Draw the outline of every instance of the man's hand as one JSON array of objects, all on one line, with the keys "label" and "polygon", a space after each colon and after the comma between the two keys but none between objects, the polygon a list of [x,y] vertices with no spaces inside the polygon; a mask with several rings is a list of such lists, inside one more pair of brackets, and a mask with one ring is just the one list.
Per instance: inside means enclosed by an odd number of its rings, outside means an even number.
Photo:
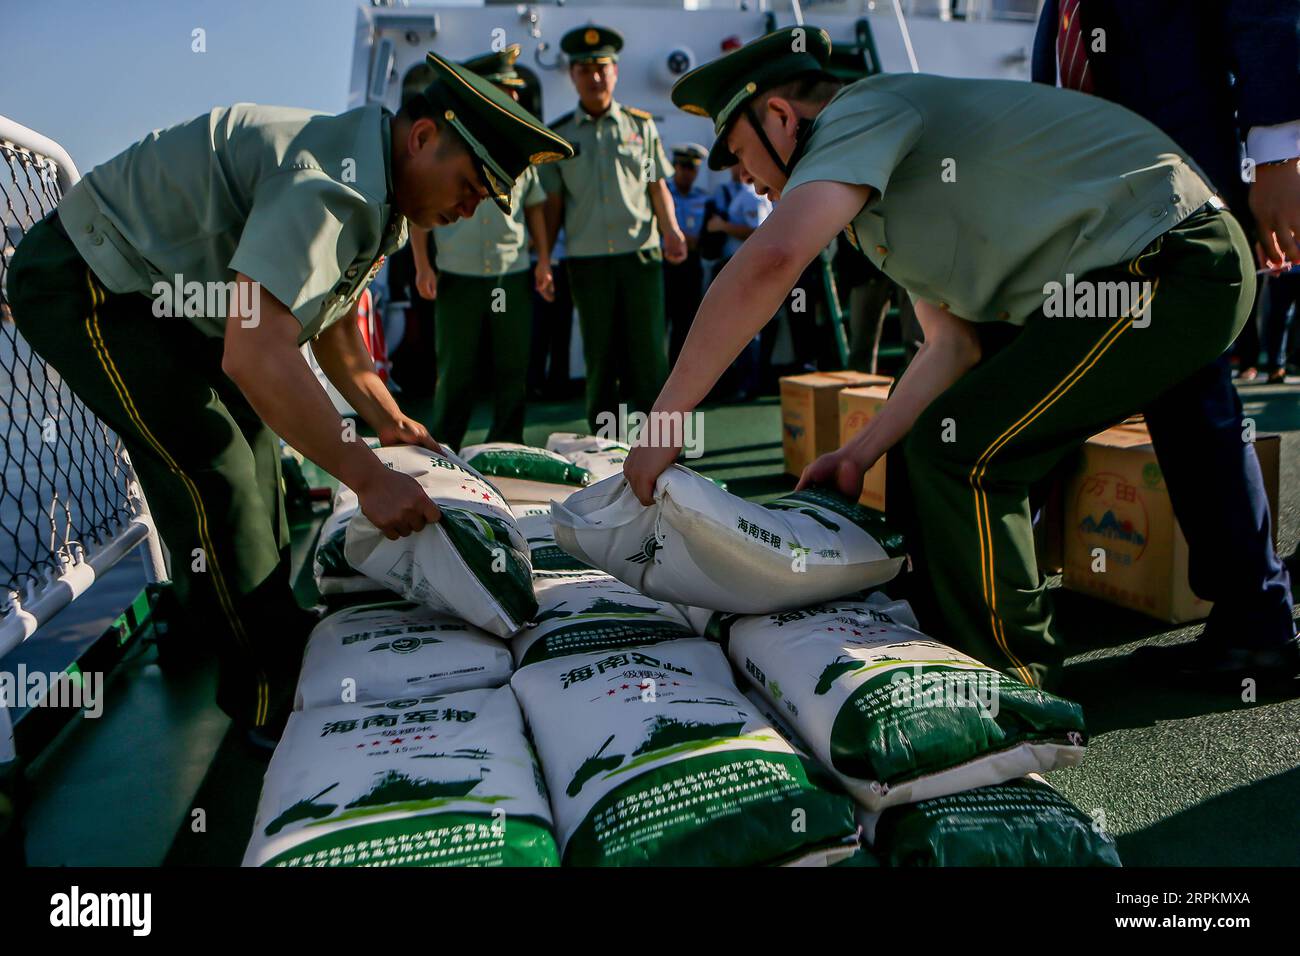
[{"label": "man's hand", "polygon": [[377,430],[377,434],[383,446],[398,445],[412,445],[424,447],[439,453],[443,453],[443,448],[430,434],[424,424],[405,416],[398,416],[389,424]]},{"label": "man's hand", "polygon": [[1281,270],[1289,263],[1300,263],[1300,160],[1292,160],[1283,164],[1261,165],[1255,168],[1255,182],[1250,186],[1248,203],[1258,225],[1259,239],[1256,250],[1261,268]]},{"label": "man's hand", "polygon": [[649,506],[653,503],[656,480],[668,467],[674,463],[680,451],[680,447],[657,447],[637,445],[632,448],[624,463],[623,475],[637,498],[643,505]]},{"label": "man's hand", "polygon": [[677,228],[664,234],[663,241],[664,254],[667,261],[672,264],[678,264],[686,260],[687,254],[687,247],[685,237],[679,228]]},{"label": "man's hand", "polygon": [[417,270],[415,286],[419,295],[426,300],[435,300],[437,296],[437,274],[433,269],[427,270]]},{"label": "man's hand", "polygon": [[357,492],[361,512],[390,540],[396,540],[421,530],[431,523],[437,522],[441,516],[439,509],[427,495],[417,480],[408,475],[381,466],[373,471],[361,487],[353,488]]},{"label": "man's hand", "polygon": [[861,496],[864,473],[875,463],[863,461],[857,442],[851,441],[843,447],[819,457],[805,468],[798,483],[796,491],[812,486],[829,486],[855,501]]},{"label": "man's hand", "polygon": [[554,278],[550,263],[544,260],[539,260],[534,270],[535,289],[546,302],[555,302]]},{"label": "man's hand", "polygon": [[709,217],[705,227],[706,231],[711,232],[724,232],[729,221],[719,215],[716,214]]}]

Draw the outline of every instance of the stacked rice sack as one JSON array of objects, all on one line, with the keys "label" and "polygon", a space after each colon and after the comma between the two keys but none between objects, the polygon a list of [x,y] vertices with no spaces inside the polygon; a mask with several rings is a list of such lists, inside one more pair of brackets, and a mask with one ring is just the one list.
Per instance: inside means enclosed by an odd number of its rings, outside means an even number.
[{"label": "stacked rice sack", "polygon": [[[863,827],[871,833],[910,835],[924,850],[907,843],[879,848],[890,862],[1112,865],[1118,862],[1110,838],[1080,823],[1088,818],[1044,784],[1024,783],[1026,775],[1072,765],[1082,759],[1087,738],[1079,706],[1028,686],[924,635],[906,605],[860,592],[889,581],[903,562],[898,545],[854,503],[825,491],[799,492],[764,507],[730,497],[681,466],[673,466],[658,479],[654,505],[642,508],[621,479],[606,479],[552,507],[557,543],[576,556],[663,602],[684,606],[689,622],[719,641],[736,670],[790,730],[789,737],[827,769],[882,828]],[[892,823],[937,818],[950,822],[931,826]],[[970,849],[991,848],[982,858]],[[998,798],[1014,790],[1015,801]]]},{"label": "stacked rice sack", "polygon": [[467,446],[461,449],[460,455],[470,467],[491,480],[505,498],[513,504],[561,500],[592,482],[592,475],[587,469],[552,451],[514,443],[497,442]]}]

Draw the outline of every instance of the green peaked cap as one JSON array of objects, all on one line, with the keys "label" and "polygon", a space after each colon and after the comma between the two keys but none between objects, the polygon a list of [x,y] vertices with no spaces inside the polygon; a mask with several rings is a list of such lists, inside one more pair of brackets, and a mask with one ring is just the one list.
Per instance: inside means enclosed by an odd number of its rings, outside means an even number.
[{"label": "green peaked cap", "polygon": [[567,56],[570,63],[597,61],[617,62],[619,52],[624,44],[623,36],[613,29],[589,24],[569,31],[562,37],[560,43],[561,49]]},{"label": "green peaked cap", "polygon": [[672,88],[671,97],[674,104],[688,113],[713,118],[716,138],[708,158],[710,168],[717,170],[735,165],[737,160],[727,147],[725,140],[732,123],[753,98],[778,85],[808,74],[826,74],[832,47],[830,37],[824,29],[810,26],[796,26],[772,32],[686,74]]},{"label": "green peaked cap", "polygon": [[427,61],[433,71],[434,80],[422,91],[425,98],[442,109],[442,119],[452,126],[471,149],[483,184],[503,212],[510,213],[510,195],[515,182],[528,166],[567,159],[574,155],[573,147],[486,78],[461,65],[449,62],[429,51]]},{"label": "green peaked cap", "polygon": [[522,87],[526,85],[515,69],[515,63],[521,51],[520,45],[516,43],[508,46],[501,51],[484,54],[465,61],[461,65],[499,86]]}]

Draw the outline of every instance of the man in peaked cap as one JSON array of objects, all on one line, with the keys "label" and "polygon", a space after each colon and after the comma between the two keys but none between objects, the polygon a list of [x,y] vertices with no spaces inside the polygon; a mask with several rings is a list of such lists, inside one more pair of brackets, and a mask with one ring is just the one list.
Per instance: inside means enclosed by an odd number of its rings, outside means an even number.
[{"label": "man in peaked cap", "polygon": [[620,402],[645,411],[653,401],[667,374],[662,259],[674,264],[686,259],[686,241],[678,226],[667,182],[669,167],[652,115],[619,103],[612,98],[618,75],[617,58],[623,42],[617,31],[589,25],[566,33],[560,42],[579,96],[579,108],[550,124],[555,131],[574,143],[575,157],[540,170],[547,196],[548,222],[554,236],[563,220],[566,240],[566,265],[583,335],[588,422],[593,431],[600,429],[602,413],[617,413]]},{"label": "man in peaked cap", "polygon": [[[544,211],[545,194],[535,168],[526,167],[510,192],[509,214],[491,204],[481,204],[471,217],[435,229],[436,268],[429,262],[427,238],[418,226],[411,230],[418,289],[434,291],[437,374],[435,389],[433,434],[459,448],[466,430],[478,388],[484,381],[477,361],[484,350],[490,358],[485,381],[489,382],[494,414],[487,441],[522,442],[531,333],[532,303],[530,292],[528,238],[531,234],[538,256],[532,285],[547,302],[555,297]],[[463,65],[495,85],[514,101],[524,84],[514,67],[521,47],[515,45],[468,60]]]},{"label": "man in peaked cap", "polygon": [[531,164],[570,156],[571,147],[484,79],[430,54],[434,81],[395,116],[375,103],[338,115],[247,104],[218,108],[180,125],[156,132],[88,173],[20,243],[8,268],[7,287],[16,325],[31,346],[124,442],[172,561],[171,577],[194,628],[215,640],[222,669],[217,702],[260,743],[279,734],[288,712],[309,618],[294,602],[288,576],[288,532],[280,483],[278,435],[358,493],[362,512],[392,539],[417,531],[440,515],[414,480],[389,469],[345,426],[299,350],[308,342],[326,375],[384,443],[439,447],[424,427],[401,412],[373,368],[355,320],[357,301],[385,257],[404,242],[408,222],[427,227],[469,216],[486,195],[508,208],[512,187]]},{"label": "man in peaked cap", "polygon": [[[902,441],[920,531],[914,538],[944,626],[937,636],[1030,685],[1053,687],[1060,678],[1064,654],[1034,557],[1027,490],[1087,437],[1128,417],[1227,348],[1249,316],[1255,283],[1253,260],[1243,231],[1176,144],[1153,125],[1117,105],[1075,92],[1017,82],[883,74],[843,86],[825,74],[831,40],[820,29],[792,28],[770,34],[681,78],[671,96],[680,108],[713,118],[718,137],[709,158],[715,169],[738,163],[759,191],[781,201],[711,285],[655,411],[691,411],[742,347],[772,315],[805,266],[839,231],[911,294],[926,342],[870,425],[841,449],[810,464],[799,485],[830,484],[856,500],[865,469]],[[679,450],[639,446],[625,463],[625,473],[640,501],[650,502],[656,479]],[[1300,671],[1300,646],[1293,640],[1284,650],[1245,661],[1253,676],[1288,679]]]},{"label": "man in peaked cap", "polygon": [[668,188],[673,200],[676,218],[687,242],[687,257],[680,263],[664,266],[665,290],[665,308],[669,331],[669,361],[676,361],[703,294],[703,272],[699,244],[705,217],[705,209],[710,197],[708,191],[697,185],[699,170],[709,153],[703,146],[693,143],[683,143],[671,147],[673,174],[668,181]]}]

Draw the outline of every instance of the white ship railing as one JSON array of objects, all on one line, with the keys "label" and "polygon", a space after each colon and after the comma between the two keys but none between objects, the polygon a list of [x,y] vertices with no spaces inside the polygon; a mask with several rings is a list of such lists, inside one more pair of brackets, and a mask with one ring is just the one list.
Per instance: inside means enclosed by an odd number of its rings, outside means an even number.
[{"label": "white ship railing", "polygon": [[[0,660],[81,595],[114,565],[138,547],[142,552],[147,580],[158,581],[167,577],[162,547],[131,465],[118,437],[99,421],[22,339],[13,323],[5,289],[9,259],[22,236],[55,207],[64,193],[80,179],[75,164],[60,144],[0,115],[0,339],[0,575]],[[0,699],[0,762],[14,759],[10,708],[16,702]]]}]

